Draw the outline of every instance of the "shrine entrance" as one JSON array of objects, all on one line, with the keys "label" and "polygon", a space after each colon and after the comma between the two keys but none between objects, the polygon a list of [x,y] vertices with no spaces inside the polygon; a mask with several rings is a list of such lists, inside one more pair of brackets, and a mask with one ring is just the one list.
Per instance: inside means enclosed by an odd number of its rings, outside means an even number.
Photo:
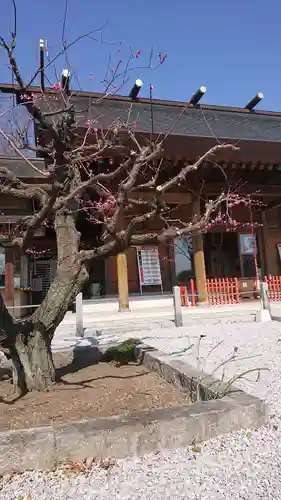
[{"label": "shrine entrance", "polygon": [[206,274],[208,278],[239,277],[241,276],[238,240],[238,234],[233,232],[213,232],[205,235],[204,248],[206,270]]}]

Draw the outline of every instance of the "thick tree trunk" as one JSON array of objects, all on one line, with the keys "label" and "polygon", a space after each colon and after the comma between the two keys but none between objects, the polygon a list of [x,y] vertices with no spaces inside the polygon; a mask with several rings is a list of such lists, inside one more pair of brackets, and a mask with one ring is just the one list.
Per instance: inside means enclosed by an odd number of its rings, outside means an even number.
[{"label": "thick tree trunk", "polygon": [[55,382],[55,371],[51,349],[51,345],[56,328],[63,319],[70,303],[74,300],[88,278],[88,273],[85,265],[81,262],[79,254],[79,242],[80,236],[76,229],[75,220],[72,214],[64,213],[55,215],[55,227],[57,239],[57,275],[50,287],[46,297],[31,317],[25,322],[17,322],[9,313],[4,303],[0,298],[0,348],[11,358],[14,367],[13,374],[14,382],[21,393],[33,390],[45,390]]},{"label": "thick tree trunk", "polygon": [[16,377],[18,387],[21,391],[44,390],[51,386],[55,380],[55,369],[51,349],[51,344],[56,329],[62,320],[68,308],[69,303],[73,300],[82,287],[88,277],[86,270],[80,266],[80,270],[70,269],[67,277],[58,276],[54,281],[45,300],[35,313],[32,319],[34,330],[30,332],[25,339],[17,338],[14,348],[16,352],[13,361],[16,373]]},{"label": "thick tree trunk", "polygon": [[51,344],[55,330],[62,320],[68,308],[69,303],[74,300],[75,296],[79,293],[88,277],[88,274],[85,268],[80,264],[69,269],[65,275],[58,275],[52,284],[47,297],[31,318],[26,321],[18,322],[11,316],[6,308],[2,298],[0,295],[0,348],[11,360],[13,364],[13,381],[19,392],[23,393],[34,390],[44,390],[51,386],[55,380],[55,372],[51,350]]},{"label": "thick tree trunk", "polygon": [[13,367],[13,379],[15,387],[21,394],[34,389],[40,390],[44,389],[54,382],[55,378],[55,373],[49,339],[46,335],[42,334],[40,330],[34,330],[32,323],[23,321],[16,321],[8,312],[1,296],[0,297],[0,347],[2,351],[12,363]]},{"label": "thick tree trunk", "polygon": [[17,378],[19,387],[26,387],[26,391],[35,390],[44,390],[51,386],[55,380],[55,371],[51,349],[51,344],[56,329],[64,317],[69,305],[81,290],[88,277],[88,273],[86,267],[81,263],[78,252],[80,236],[75,227],[75,220],[71,214],[57,214],[55,220],[55,226],[57,238],[57,256],[58,262],[57,271],[57,275],[50,287],[47,296],[31,318],[33,330],[24,341],[17,339],[15,346],[16,352],[19,359],[19,363],[14,361],[14,365],[17,366]]},{"label": "thick tree trunk", "polygon": [[14,346],[11,350],[11,356],[14,368],[13,375],[14,384],[15,384],[21,393],[23,393],[34,390],[45,390],[55,382],[55,371],[51,349],[48,340],[46,341],[39,331],[33,331],[30,335],[24,342],[22,338],[17,339]]},{"label": "thick tree trunk", "polygon": [[73,300],[89,276],[84,266],[74,269],[69,269],[67,276],[58,276],[54,281],[45,300],[31,318],[31,325],[33,329],[26,334],[17,333],[13,341],[10,336],[9,352],[14,368],[14,383],[22,393],[34,390],[44,390],[51,386],[55,380],[55,371],[51,349],[51,343],[56,329],[62,320],[68,308],[69,303]]}]

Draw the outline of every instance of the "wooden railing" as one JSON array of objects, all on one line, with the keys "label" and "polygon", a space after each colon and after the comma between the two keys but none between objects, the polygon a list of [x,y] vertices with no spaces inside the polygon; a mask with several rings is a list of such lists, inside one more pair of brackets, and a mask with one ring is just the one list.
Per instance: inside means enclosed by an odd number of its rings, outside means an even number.
[{"label": "wooden railing", "polygon": [[[255,299],[259,298],[259,282],[254,278],[234,278],[225,278],[207,279],[207,283],[208,303],[211,305],[236,304],[245,299]],[[180,286],[181,300],[182,306],[196,306],[198,303],[198,294],[195,280],[190,279],[187,285]],[[269,300],[274,301],[281,301],[281,276],[269,277],[264,277],[263,281],[268,284],[268,290]]]}]

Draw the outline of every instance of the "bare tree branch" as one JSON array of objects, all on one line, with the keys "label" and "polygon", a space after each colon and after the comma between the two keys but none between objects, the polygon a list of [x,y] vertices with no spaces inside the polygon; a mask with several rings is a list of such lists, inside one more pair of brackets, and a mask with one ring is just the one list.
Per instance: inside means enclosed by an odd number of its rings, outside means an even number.
[{"label": "bare tree branch", "polygon": [[14,143],[6,133],[0,128],[0,133],[10,145],[15,152],[34,170],[38,173],[43,176],[48,176],[48,173],[43,172],[36,167],[20,150]]},{"label": "bare tree branch", "polygon": [[188,174],[193,171],[198,169],[203,163],[216,153],[221,150],[226,149],[232,149],[234,152],[240,149],[230,144],[217,144],[209,150],[203,155],[192,165],[188,165],[182,169],[180,173],[162,185],[158,185],[156,189],[159,193],[163,193],[168,190],[172,187],[176,187],[185,181]]},{"label": "bare tree branch", "polygon": [[53,190],[49,198],[42,207],[40,211],[31,219],[29,223],[23,239],[22,245],[22,249],[25,250],[27,249],[36,229],[38,229],[48,216],[50,215],[57,197],[57,190],[53,186]]},{"label": "bare tree branch", "polygon": [[[103,106],[91,113],[91,108],[122,87],[135,68],[149,68],[153,70],[154,49],[150,51],[148,65],[133,65],[133,61],[139,57],[130,47],[128,58],[124,65],[118,48],[116,61],[110,56],[103,83],[105,90],[104,94],[94,97],[84,109],[79,110],[79,100],[64,81],[58,78],[53,88],[41,93],[30,86],[39,73],[52,66],[57,76],[57,69],[54,64],[60,56],[65,56],[67,68],[72,66],[69,60],[69,48],[82,39],[93,39],[98,43],[104,43],[102,36],[103,27],[81,35],[68,44],[66,38],[68,0],[65,0],[61,34],[62,49],[53,57],[49,57],[44,67],[37,68],[28,84],[24,80],[15,53],[17,38],[17,16],[16,1],[12,0],[14,22],[10,43],[0,36],[0,46],[5,50],[12,73],[17,84],[15,91],[20,102],[19,108],[27,111],[29,119],[24,125],[12,119],[11,134],[0,129],[0,136],[34,172],[41,174],[41,178],[34,184],[23,182],[5,168],[0,168],[0,194],[34,201],[30,214],[22,220],[6,234],[0,235],[0,245],[15,245],[23,252],[31,251],[35,231],[42,225],[53,225],[55,235],[57,263],[56,276],[41,304],[28,319],[15,328],[15,323],[0,297],[0,348],[10,355],[18,375],[21,390],[46,389],[56,380],[51,351],[51,345],[55,330],[63,318],[68,308],[89,278],[90,261],[94,259],[104,259],[134,245],[166,243],[180,237],[205,232],[211,227],[232,223],[230,206],[239,204],[239,196],[231,191],[224,176],[220,195],[213,200],[202,199],[203,213],[185,220],[174,213],[172,208],[166,200],[168,191],[177,192],[181,186],[189,193],[196,189],[192,184],[192,175],[217,154],[228,149],[235,152],[238,148],[230,144],[218,144],[204,154],[191,165],[183,165],[176,174],[167,169],[165,163],[165,142],[187,109],[188,103],[183,107],[167,132],[155,138],[153,134],[136,134],[136,120],[132,103],[122,112],[117,112],[110,123],[107,115],[103,116]],[[23,152],[26,147],[46,157],[47,172],[41,172]],[[94,224],[91,244],[84,250],[83,245],[87,239],[83,228],[79,233],[80,223],[86,219]],[[36,131],[36,143],[29,144],[29,124],[34,123]],[[158,67],[166,58],[166,54],[160,52]],[[93,36],[96,31],[101,33],[100,41]],[[221,209],[223,203],[227,207],[222,216]],[[80,120],[79,113],[84,113],[85,121]],[[93,120],[87,121],[87,116],[94,116]],[[156,224],[157,230],[152,230],[152,223]],[[73,68],[71,73],[78,79]]]}]

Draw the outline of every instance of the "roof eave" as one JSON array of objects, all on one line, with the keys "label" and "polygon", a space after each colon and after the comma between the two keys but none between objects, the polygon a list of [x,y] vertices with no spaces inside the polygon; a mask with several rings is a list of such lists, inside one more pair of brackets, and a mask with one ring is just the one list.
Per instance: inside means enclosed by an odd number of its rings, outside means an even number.
[{"label": "roof eave", "polygon": [[[196,105],[188,104],[187,102],[155,99],[150,100],[149,98],[139,98],[133,103],[145,104],[149,103],[155,105],[163,105],[180,108],[209,110],[239,113],[262,115],[267,115],[281,117],[281,112],[257,109],[249,110],[245,108],[216,105],[200,104]],[[108,100],[128,102],[131,102],[131,97],[119,95],[118,94],[106,95],[102,93],[96,93],[85,91],[73,90],[71,95],[76,96],[87,97],[95,99],[99,99],[103,98]],[[21,91],[19,86],[14,84],[0,84],[0,93],[17,93]],[[40,86],[29,86],[28,91],[35,93],[42,93]],[[52,94],[57,93],[57,90],[50,88],[46,88],[44,92]]]}]

